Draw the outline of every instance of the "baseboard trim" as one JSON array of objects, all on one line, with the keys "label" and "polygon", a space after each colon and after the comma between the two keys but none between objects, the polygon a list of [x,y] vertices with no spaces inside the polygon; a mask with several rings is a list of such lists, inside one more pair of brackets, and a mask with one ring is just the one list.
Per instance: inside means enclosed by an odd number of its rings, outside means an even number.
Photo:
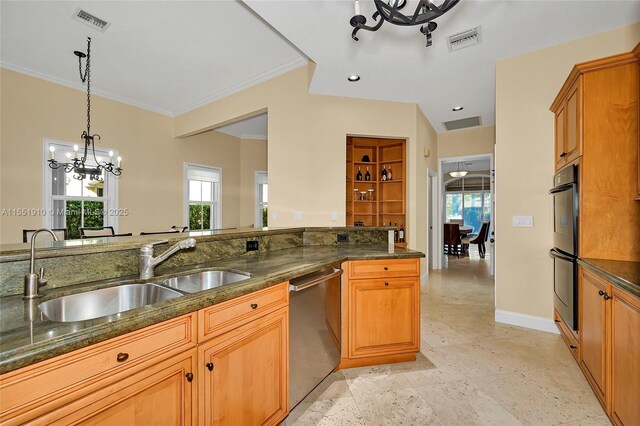
[{"label": "baseboard trim", "polygon": [[519,313],[495,309],[495,320],[496,322],[508,324],[536,330],[543,331],[555,334],[560,334],[552,318],[546,318]]}]

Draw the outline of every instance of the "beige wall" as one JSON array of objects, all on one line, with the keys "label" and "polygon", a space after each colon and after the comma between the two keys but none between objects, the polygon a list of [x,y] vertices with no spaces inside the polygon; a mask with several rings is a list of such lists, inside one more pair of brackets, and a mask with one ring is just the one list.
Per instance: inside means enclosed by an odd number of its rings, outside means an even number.
[{"label": "beige wall", "polygon": [[[268,152],[270,226],[332,226],[345,224],[345,198],[346,186],[344,172],[346,157],[346,135],[404,138],[408,141],[407,189],[409,196],[407,229],[410,247],[426,251],[426,227],[424,223],[426,196],[426,166],[436,168],[437,140],[432,127],[414,104],[368,100],[308,94],[308,85],[313,66],[303,67],[175,118],[175,135],[179,137],[199,132],[256,112],[268,110],[269,145]],[[427,160],[423,156],[424,146],[429,146],[433,156]],[[302,221],[294,221],[294,212],[302,212]],[[338,213],[338,221],[331,221],[331,212]]]},{"label": "beige wall", "polygon": [[240,165],[241,181],[240,196],[239,223],[239,227],[251,226],[255,226],[255,209],[256,205],[255,188],[255,171],[267,171],[267,153],[268,145],[267,140],[245,139],[241,139]]},{"label": "beige wall", "polygon": [[[497,62],[496,67],[496,189],[497,196],[496,229],[496,309],[547,318],[552,318],[553,300],[553,281],[552,262],[547,252],[552,246],[552,200],[548,193],[554,172],[553,165],[554,121],[549,107],[574,64],[631,50],[640,40],[640,24],[547,48]],[[534,228],[515,228],[511,226],[512,215],[533,215]]]},{"label": "beige wall", "polygon": [[[119,218],[119,232],[132,232],[164,230],[173,225],[183,225],[184,162],[217,166],[223,168],[223,226],[240,226],[240,139],[213,131],[183,139],[174,139],[172,118],[99,97],[92,96],[92,130],[104,136],[98,148],[118,150],[123,157],[123,174],[119,179],[119,207],[129,209],[129,215]],[[43,207],[43,140],[47,138],[73,143],[80,143],[79,137],[86,123],[86,93],[3,69],[0,73],[1,106],[0,115],[0,209],[32,208],[39,209]],[[21,217],[2,215],[0,219],[0,243],[18,242],[22,240],[22,229],[43,227],[42,215]]]},{"label": "beige wall", "polygon": [[496,131],[495,126],[484,126],[454,131],[445,132],[438,135],[438,157],[442,158],[457,157],[482,154],[493,154],[496,137],[495,136]]}]

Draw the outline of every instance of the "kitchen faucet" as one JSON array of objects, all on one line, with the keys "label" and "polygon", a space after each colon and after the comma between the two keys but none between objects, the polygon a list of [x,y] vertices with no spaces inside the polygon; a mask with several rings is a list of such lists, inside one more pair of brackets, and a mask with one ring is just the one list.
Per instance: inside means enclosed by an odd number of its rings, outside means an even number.
[{"label": "kitchen faucet", "polygon": [[159,244],[168,243],[168,240],[164,240],[143,245],[140,250],[140,258],[139,263],[140,275],[140,279],[148,279],[154,277],[154,268],[160,263],[167,259],[175,253],[180,250],[194,247],[196,243],[195,238],[188,238],[188,239],[180,241],[175,244],[162,254],[154,258],[153,255],[153,246]]},{"label": "kitchen faucet", "polygon": [[44,279],[44,267],[41,267],[39,275],[34,272],[35,266],[35,243],[37,236],[40,232],[46,232],[50,233],[54,241],[58,241],[57,237],[53,231],[49,229],[43,228],[44,229],[39,229],[33,232],[31,239],[30,266],[30,272],[24,276],[24,290],[23,299],[32,299],[42,297],[38,293],[39,288],[47,284],[47,280]]}]

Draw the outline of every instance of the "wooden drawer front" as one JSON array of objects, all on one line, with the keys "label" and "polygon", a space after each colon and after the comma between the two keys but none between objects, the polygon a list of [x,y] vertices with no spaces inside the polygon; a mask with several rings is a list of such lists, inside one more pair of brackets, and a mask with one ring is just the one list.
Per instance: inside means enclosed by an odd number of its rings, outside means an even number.
[{"label": "wooden drawer front", "polygon": [[579,345],[578,340],[576,336],[568,325],[564,321],[558,312],[554,308],[554,320],[560,332],[561,336],[578,364],[580,362],[579,353]]},{"label": "wooden drawer front", "polygon": [[198,341],[201,342],[209,339],[231,330],[252,320],[287,305],[289,298],[288,282],[287,282],[245,295],[198,311],[199,321]]},{"label": "wooden drawer front", "polygon": [[378,356],[405,353],[414,353],[419,351],[420,338],[419,311],[419,278],[391,278],[378,280],[367,280],[350,282],[349,309],[349,357],[354,358],[370,356]]},{"label": "wooden drawer front", "polygon": [[355,261],[350,262],[349,275],[349,279],[379,278],[388,277],[419,276],[419,259],[389,259],[385,260]]},{"label": "wooden drawer front", "polygon": [[148,365],[189,349],[195,346],[196,318],[195,313],[174,319],[103,342],[30,366],[0,376],[0,423],[5,424],[21,423],[105,385],[116,381]]},{"label": "wooden drawer front", "polygon": [[[78,424],[93,425],[179,425],[188,426],[194,424],[198,409],[195,404],[196,386],[195,374],[197,351],[193,349],[185,353],[148,367],[113,384],[98,390],[68,404],[60,407],[26,424],[41,425],[45,424],[60,425]],[[191,382],[187,377],[188,373],[193,375]]]}]

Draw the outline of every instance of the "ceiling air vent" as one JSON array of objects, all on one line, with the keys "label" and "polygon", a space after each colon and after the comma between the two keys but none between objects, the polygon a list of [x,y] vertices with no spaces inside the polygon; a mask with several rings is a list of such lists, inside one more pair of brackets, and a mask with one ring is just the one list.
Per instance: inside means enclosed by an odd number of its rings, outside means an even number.
[{"label": "ceiling air vent", "polygon": [[474,117],[470,117],[462,119],[455,120],[444,122],[442,123],[447,131],[456,130],[477,126],[481,125],[481,121],[479,115]]},{"label": "ceiling air vent", "polygon": [[465,48],[474,45],[478,44],[482,41],[481,38],[481,27],[480,26],[452,35],[451,35],[446,38],[449,51],[451,52]]},{"label": "ceiling air vent", "polygon": [[72,18],[89,26],[102,32],[106,31],[110,25],[110,22],[106,21],[95,16],[79,8],[73,14]]}]

